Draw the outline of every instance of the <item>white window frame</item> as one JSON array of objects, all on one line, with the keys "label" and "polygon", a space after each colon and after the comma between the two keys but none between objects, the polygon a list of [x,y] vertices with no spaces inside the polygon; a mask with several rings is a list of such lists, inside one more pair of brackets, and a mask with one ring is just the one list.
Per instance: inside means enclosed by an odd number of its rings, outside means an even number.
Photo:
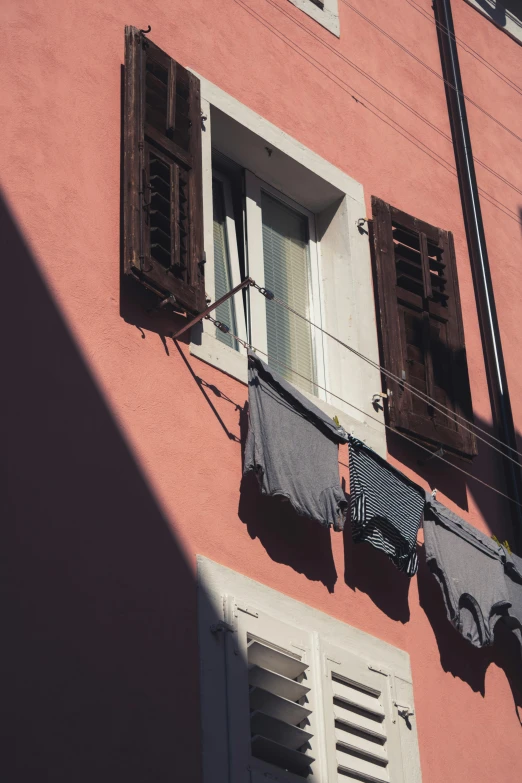
[{"label": "white window frame", "polygon": [[[247,169],[245,173],[246,199],[246,217],[248,273],[261,287],[265,287],[263,251],[261,201],[263,192],[305,216],[308,222],[309,248],[309,265],[308,317],[312,324],[322,325],[322,286],[319,265],[319,250],[316,237],[315,214],[263,181]],[[266,359],[267,349],[266,300],[255,292],[249,292],[249,304],[252,336],[251,341],[263,354],[262,358]],[[317,384],[317,397],[326,399],[324,390],[326,386],[325,365],[325,356],[322,331],[310,326],[315,377],[313,381]],[[290,376],[290,381],[295,385],[300,386],[300,378]]]},{"label": "white window frame", "polygon": [[[382,406],[374,406],[373,399],[381,390],[377,328],[368,230],[359,223],[367,215],[363,186],[347,174],[196,73],[201,85],[201,108],[204,119],[202,138],[203,210],[206,292],[212,302],[214,295],[213,205],[212,200],[212,147],[245,170],[250,171],[277,191],[303,206],[315,215],[320,261],[319,269],[322,303],[323,328],[369,359],[372,364],[365,362],[330,338],[324,338],[326,400],[300,390],[330,417],[337,416],[344,429],[386,457],[386,439]],[[191,329],[190,353],[247,385],[248,380],[247,363],[243,355],[217,339],[214,325],[207,319]],[[256,297],[265,304],[259,292],[251,292],[251,301]],[[237,311],[242,311],[239,299]]]},{"label": "white window frame", "polygon": [[321,8],[310,0],[290,0],[290,2],[320,24],[325,28],[338,37],[340,37],[340,30],[338,6],[338,0],[324,0],[324,6]]},{"label": "white window frame", "polygon": [[[223,187],[225,218],[225,228],[229,257],[231,281],[231,287],[235,288],[241,281],[236,227],[235,223],[231,190],[231,185],[229,179],[220,172],[214,169],[212,172],[212,178],[220,181]],[[245,312],[243,305],[242,293],[240,290],[232,299],[234,306],[234,310],[237,332],[237,336],[241,339],[247,341],[247,334]],[[239,343],[237,352],[246,356],[246,349]]]},{"label": "white window frame", "polygon": [[[504,7],[505,21],[503,25],[496,21],[494,14],[496,6],[491,5],[489,9],[482,3],[477,0],[466,0],[467,3],[472,6],[497,27],[511,37],[520,44],[522,44],[522,17],[518,18],[513,15],[510,10]],[[487,0],[489,5],[490,0]]]},{"label": "white window frame", "polygon": [[[248,683],[245,659],[245,635],[259,621],[260,636],[281,648],[296,653],[309,665],[306,684],[311,687],[309,706],[312,710],[310,729],[314,761],[309,783],[337,783],[338,779],[335,741],[332,672],[340,674],[349,670],[348,682],[364,683],[369,692],[381,692],[388,763],[391,783],[422,783],[412,679],[409,654],[399,649],[199,555],[197,559],[203,771],[203,783],[261,783],[269,778],[280,783],[296,783],[294,776],[250,757],[250,735],[248,723]],[[278,623],[283,642],[278,645]]]}]

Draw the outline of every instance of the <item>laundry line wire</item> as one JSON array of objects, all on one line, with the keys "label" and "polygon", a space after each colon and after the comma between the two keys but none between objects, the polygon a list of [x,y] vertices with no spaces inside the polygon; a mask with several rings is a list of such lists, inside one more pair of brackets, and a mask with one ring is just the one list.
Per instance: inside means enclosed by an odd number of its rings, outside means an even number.
[{"label": "laundry line wire", "polygon": [[473,48],[463,39],[450,32],[445,24],[438,21],[426,10],[420,6],[413,0],[405,0],[408,4],[422,15],[431,23],[435,25],[443,34],[456,41],[466,52],[470,54],[493,73],[500,79],[522,96],[522,88],[497,68],[489,61]]},{"label": "laundry line wire", "polygon": [[[287,45],[338,87],[348,94],[356,102],[412,144],[442,167],[453,176],[458,177],[456,167],[441,156],[408,130],[388,115],[380,108],[369,100],[359,91],[331,71],[295,42],[283,34],[274,26],[252,8],[243,0],[233,0],[242,8],[283,42]],[[479,192],[485,200],[515,222],[520,225],[520,216],[509,207],[480,187]],[[512,187],[512,183],[505,182]],[[494,172],[496,176],[501,176]]]},{"label": "laundry line wire", "polygon": [[[274,0],[264,0],[279,12],[318,43],[344,62],[386,94],[449,142],[453,143],[452,137],[427,118],[388,88],[383,85],[380,81],[372,76],[337,49],[325,41],[318,35],[297,19],[291,14],[286,11]],[[522,190],[488,165],[475,156],[474,157],[475,162],[512,189],[522,195]]]},{"label": "laundry line wire", "polygon": [[[360,413],[364,416],[378,423],[407,441],[427,452],[430,456],[438,459],[455,469],[517,505],[522,508],[522,504],[497,488],[491,485],[457,465],[453,463],[414,440],[399,430],[397,430],[379,419],[341,397],[315,381],[300,373],[288,365],[278,360],[275,364],[284,368],[300,378],[342,402]],[[239,337],[229,329],[227,325],[209,315],[205,316],[205,318],[216,325],[217,328],[229,335],[247,350],[251,350],[268,358],[268,354],[264,351],[251,344]]]},{"label": "laundry line wire", "polygon": [[491,448],[517,465],[519,465],[518,461],[472,430],[474,429],[483,433],[489,438],[499,443],[505,448],[509,449],[522,458],[522,454],[515,449],[477,425],[465,417],[457,413],[428,395],[413,386],[379,364],[315,323],[270,292],[268,297],[266,291],[253,281],[252,287],[256,288],[261,294],[278,304],[327,336],[352,353],[407,389],[414,395],[434,408],[467,431],[473,434],[481,441]]},{"label": "laundry line wire", "polygon": [[352,10],[406,53],[435,76],[444,82],[448,87],[456,92],[460,92],[464,99],[492,120],[520,142],[522,142],[522,138],[493,115],[483,108],[467,95],[456,87],[414,53],[354,6],[346,0],[341,0],[342,3]]}]

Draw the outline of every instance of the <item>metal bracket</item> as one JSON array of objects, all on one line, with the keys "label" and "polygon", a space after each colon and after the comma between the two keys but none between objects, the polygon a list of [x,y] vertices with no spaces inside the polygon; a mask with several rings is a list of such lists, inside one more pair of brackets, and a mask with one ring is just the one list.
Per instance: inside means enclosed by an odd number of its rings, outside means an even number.
[{"label": "metal bracket", "polygon": [[232,296],[248,286],[254,285],[254,281],[249,276],[239,284],[222,297],[216,301],[202,312],[191,320],[180,330],[172,338],[176,340],[193,326],[204,318],[221,304],[226,301]]},{"label": "metal bracket", "polygon": [[409,723],[409,717],[415,714],[414,710],[409,706],[399,704],[398,702],[394,701],[394,705],[397,709],[398,714],[403,718]]}]

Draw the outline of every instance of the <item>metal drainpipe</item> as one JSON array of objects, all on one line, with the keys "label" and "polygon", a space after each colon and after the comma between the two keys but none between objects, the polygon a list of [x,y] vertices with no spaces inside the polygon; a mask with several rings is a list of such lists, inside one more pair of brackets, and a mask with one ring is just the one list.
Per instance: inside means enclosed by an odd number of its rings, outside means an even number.
[{"label": "metal drainpipe", "polygon": [[[434,0],[433,5],[437,25],[439,46],[443,75],[446,82],[446,93],[456,164],[479,318],[493,417],[498,437],[509,446],[516,449],[517,444],[494,296],[469,130],[451,8],[451,0]],[[520,464],[514,464],[510,459],[503,459],[507,492],[517,503],[522,503],[522,477]],[[518,553],[522,552],[522,507],[510,502],[515,546]],[[513,452],[508,452],[517,462],[519,457]]]}]

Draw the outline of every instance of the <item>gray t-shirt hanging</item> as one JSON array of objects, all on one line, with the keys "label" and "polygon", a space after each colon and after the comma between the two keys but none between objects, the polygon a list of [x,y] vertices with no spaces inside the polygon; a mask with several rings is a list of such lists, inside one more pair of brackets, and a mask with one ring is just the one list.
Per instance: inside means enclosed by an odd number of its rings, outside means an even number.
[{"label": "gray t-shirt hanging", "polygon": [[262,493],[271,496],[280,496],[289,502],[297,513],[339,531],[344,527],[348,504],[340,483],[338,463],[338,444],[347,441],[346,432],[318,408],[263,362],[250,350],[248,358],[249,392],[249,428],[245,448],[244,475],[252,470],[256,473]]}]

